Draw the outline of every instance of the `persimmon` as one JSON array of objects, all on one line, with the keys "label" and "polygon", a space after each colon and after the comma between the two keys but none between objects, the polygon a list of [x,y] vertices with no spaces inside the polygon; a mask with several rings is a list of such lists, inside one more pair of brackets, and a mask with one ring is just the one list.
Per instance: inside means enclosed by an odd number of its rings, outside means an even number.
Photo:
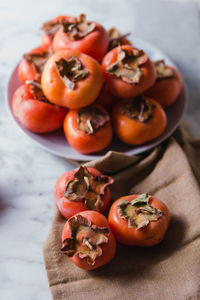
[{"label": "persimmon", "polygon": [[47,22],[43,23],[42,28],[43,32],[41,42],[42,46],[52,47],[52,45],[53,39],[56,33],[60,28],[60,27],[64,26],[64,24],[73,20],[73,17],[70,16],[60,15]]},{"label": "persimmon", "polygon": [[149,89],[144,94],[154,99],[158,102],[164,107],[167,107],[173,104],[177,99],[181,91],[183,85],[182,78],[180,74],[177,69],[176,69],[171,66],[166,65],[164,60],[158,60],[160,61],[155,61],[154,64],[156,68],[157,74],[157,78],[155,84]]},{"label": "persimmon", "polygon": [[110,117],[104,108],[100,106],[94,105],[92,106],[85,107],[78,110],[72,110],[68,112],[64,120],[64,132],[67,140],[70,145],[79,152],[84,154],[93,153],[100,151],[106,148],[110,143],[112,139],[112,128],[111,124]]},{"label": "persimmon", "polygon": [[38,133],[43,133],[50,132],[56,130],[62,126],[63,122],[65,116],[67,111],[66,109],[53,104],[48,101],[41,90],[41,85],[37,82],[31,81],[26,84],[19,87],[15,92],[13,96],[12,105],[13,112],[15,116],[24,127],[33,132]]},{"label": "persimmon", "polygon": [[121,33],[115,28],[113,27],[108,30],[109,39],[109,43],[108,50],[109,51],[116,47],[120,45],[131,45],[131,43],[127,38],[128,35],[129,37],[129,33],[121,35]]},{"label": "persimmon", "polygon": [[62,25],[56,33],[53,40],[53,48],[55,52],[62,51],[60,50],[70,49],[77,50],[81,52],[91,56],[100,61],[106,52],[107,48],[108,48],[109,38],[108,34],[102,25],[95,22],[88,22],[85,15],[81,13],[81,15],[75,18],[75,16],[72,20],[62,24]]},{"label": "persimmon", "polygon": [[65,173],[60,177],[56,183],[54,192],[55,198],[56,203],[62,215],[67,219],[79,212],[86,210],[95,210],[104,213],[106,210],[110,201],[111,197],[109,186],[113,183],[112,177],[104,175],[99,171],[97,169],[88,167],[80,166],[79,168]]},{"label": "persimmon", "polygon": [[153,85],[156,79],[156,71],[154,65],[143,50],[139,50],[129,45],[123,45],[115,48],[108,52],[103,59],[102,64],[105,79],[111,92],[115,95],[121,98],[129,98],[134,97],[142,93]]},{"label": "persimmon", "polygon": [[113,233],[118,241],[124,244],[145,247],[149,246],[153,246],[161,242],[167,230],[170,219],[170,214],[168,209],[166,205],[161,201],[152,196],[145,194],[137,195],[132,195],[121,197],[115,201],[112,205],[110,209],[108,218],[109,224]]},{"label": "persimmon", "polygon": [[51,55],[51,51],[47,51],[49,50],[45,47],[40,46],[23,55],[23,58],[19,64],[18,69],[18,75],[21,82],[24,83],[28,80],[35,80],[40,81],[41,79],[41,75],[45,66],[46,62]]},{"label": "persimmon", "polygon": [[96,211],[84,211],[77,214],[70,218],[66,223],[63,229],[62,236],[62,246],[61,251],[68,256],[75,265],[85,270],[92,270],[100,267],[108,263],[114,257],[116,250],[116,242],[115,238],[110,229],[107,219],[103,215]]},{"label": "persimmon", "polygon": [[98,97],[95,102],[95,104],[99,105],[103,107],[109,112],[112,110],[113,105],[121,100],[121,99],[112,94],[109,90],[107,84],[104,84],[104,85]]},{"label": "persimmon", "polygon": [[74,50],[65,50],[54,54],[47,62],[44,69],[42,76],[42,88],[46,96],[51,102],[61,106],[67,107],[73,109],[77,109],[91,104],[97,97],[103,85],[103,74],[100,66],[96,60],[91,57],[87,55]]},{"label": "persimmon", "polygon": [[162,134],[166,127],[167,122],[167,118],[165,112],[159,103],[150,98],[142,96],[138,96],[138,97],[120,102],[115,105],[112,112],[112,116],[114,128],[117,135],[120,140],[128,144],[133,145],[140,145],[152,140],[158,137]]}]

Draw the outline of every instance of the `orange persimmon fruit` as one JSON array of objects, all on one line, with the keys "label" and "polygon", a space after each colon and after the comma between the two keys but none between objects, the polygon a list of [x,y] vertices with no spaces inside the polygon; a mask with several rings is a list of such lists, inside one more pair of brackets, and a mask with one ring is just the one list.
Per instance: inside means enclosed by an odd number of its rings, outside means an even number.
[{"label": "orange persimmon fruit", "polygon": [[91,104],[98,96],[101,89],[103,85],[103,74],[100,66],[96,60],[91,57],[87,55],[74,50],[65,50],[56,53],[48,60],[44,69],[42,76],[42,88],[44,93],[49,100],[50,101],[55,104],[73,109],[77,109]]},{"label": "orange persimmon fruit", "polygon": [[46,47],[41,46],[36,48],[25,54],[24,54],[23,58],[19,64],[18,69],[18,75],[21,82],[24,83],[28,80],[35,80],[40,81],[41,79],[41,75],[43,71],[46,62],[51,55],[51,51],[50,53]]},{"label": "orange persimmon fruit", "polygon": [[94,103],[95,104],[99,105],[103,107],[109,112],[111,111],[114,105],[118,102],[122,100],[111,93],[108,88],[107,84],[104,84],[104,85],[98,97]]},{"label": "orange persimmon fruit", "polygon": [[42,91],[39,83],[33,81],[19,87],[15,92],[13,96],[12,105],[13,112],[15,116],[24,127],[33,132],[38,133],[43,133],[50,132],[56,130],[62,126],[64,118],[67,112],[66,108],[60,107],[49,102],[44,95]]},{"label": "orange persimmon fruit", "polygon": [[51,20],[44,23],[43,22],[42,28],[43,32],[42,36],[41,41],[42,46],[47,46],[45,47],[51,48],[52,46],[53,40],[56,33],[60,28],[72,20],[73,20],[73,17],[70,16],[60,15]]},{"label": "orange persimmon fruit", "polygon": [[117,240],[121,243],[129,245],[141,246],[142,247],[153,246],[161,242],[167,230],[169,224],[170,218],[170,214],[168,209],[166,205],[161,201],[154,197],[147,194],[142,194],[140,195],[136,194],[134,195],[124,196],[119,198],[113,203],[110,209],[108,219],[111,229]]},{"label": "orange persimmon fruit", "polygon": [[102,63],[102,67],[104,74],[105,80],[107,84],[109,89],[112,93],[120,98],[129,98],[134,97],[142,93],[153,85],[156,79],[156,71],[154,65],[143,50],[139,50],[129,45],[123,45],[115,48],[108,52],[104,57]]},{"label": "orange persimmon fruit", "polygon": [[154,61],[157,73],[157,77],[156,81],[152,87],[145,92],[145,95],[152,98],[158,102],[164,107],[167,107],[173,104],[177,99],[180,93],[183,86],[182,78],[178,70],[172,67],[165,64],[164,60]]},{"label": "orange persimmon fruit", "polygon": [[66,138],[69,144],[80,153],[86,154],[98,152],[106,148],[110,143],[112,139],[112,129],[110,117],[109,115],[103,107],[96,105],[85,107],[78,110],[72,110],[68,112],[64,120],[64,124],[63,125]]},{"label": "orange persimmon fruit", "polygon": [[152,140],[160,136],[164,131],[166,127],[167,123],[167,118],[165,112],[159,103],[150,98],[142,96],[138,96],[138,97],[120,102],[115,105],[112,112],[112,118],[115,132],[119,139],[125,143],[132,145],[140,145]]},{"label": "orange persimmon fruit", "polygon": [[109,186],[113,183],[113,179],[109,176],[104,175],[99,171],[97,169],[88,167],[80,166],[79,168],[65,173],[57,180],[55,187],[54,194],[56,203],[62,215],[67,219],[80,212],[86,210],[95,210],[104,213],[106,210],[110,201],[111,197]]},{"label": "orange persimmon fruit", "polygon": [[100,267],[108,263],[114,257],[116,250],[116,241],[114,236],[109,227],[108,221],[105,216],[98,212],[89,210],[91,211],[84,211],[75,215],[68,220],[64,226],[62,234],[62,246],[61,251],[68,256],[75,265],[85,270],[92,270]]},{"label": "orange persimmon fruit", "polygon": [[106,52],[107,48],[108,48],[109,38],[108,34],[102,25],[95,22],[88,22],[85,15],[81,14],[80,16],[72,18],[71,21],[67,21],[63,26],[62,25],[56,33],[53,40],[53,48],[55,52],[67,49],[71,49],[76,50],[91,56],[99,61],[100,61]]}]

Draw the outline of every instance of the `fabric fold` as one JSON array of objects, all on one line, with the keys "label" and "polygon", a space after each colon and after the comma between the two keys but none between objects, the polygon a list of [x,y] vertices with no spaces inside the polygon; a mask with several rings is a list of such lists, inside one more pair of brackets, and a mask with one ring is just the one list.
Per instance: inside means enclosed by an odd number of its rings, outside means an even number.
[{"label": "fabric fold", "polygon": [[80,300],[84,299],[93,300],[121,299],[125,300],[140,299],[200,299],[200,287],[199,283],[200,271],[200,220],[199,216],[200,208],[200,192],[199,188],[200,170],[200,141],[192,138],[186,125],[181,125],[172,137],[149,153],[132,157],[115,152],[108,152],[106,156],[98,160],[87,162],[86,165],[94,167],[106,174],[112,175],[115,181],[111,189],[113,200],[130,193],[141,193],[148,192],[166,203],[171,213],[170,225],[165,238],[159,245],[149,248],[130,247],[118,244],[115,258],[108,264],[96,270],[88,272],[77,268],[60,250],[62,229],[66,220],[61,215],[56,206],[52,226],[44,244],[44,260],[51,291],[54,300]]}]

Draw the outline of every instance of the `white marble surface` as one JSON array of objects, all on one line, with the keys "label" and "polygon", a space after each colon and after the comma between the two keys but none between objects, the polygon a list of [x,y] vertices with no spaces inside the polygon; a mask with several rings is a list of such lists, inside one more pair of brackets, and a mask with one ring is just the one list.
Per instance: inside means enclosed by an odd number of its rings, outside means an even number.
[{"label": "white marble surface", "polygon": [[187,110],[184,118],[188,121],[195,135],[200,137],[200,84],[200,38],[199,15],[199,3],[191,0],[162,1],[154,0],[125,0],[121,1],[113,0],[64,0],[60,1],[42,0],[27,1],[23,0],[0,0],[0,96],[0,218],[0,300],[46,300],[51,299],[42,256],[42,245],[49,228],[53,212],[53,190],[56,180],[60,175],[73,167],[65,160],[54,156],[41,149],[19,131],[10,120],[5,107],[4,89],[8,75],[19,60],[23,53],[40,43],[40,32],[39,28],[41,23],[59,14],[78,14],[83,11],[88,14],[89,19],[93,19],[103,23],[108,28],[114,24],[126,32],[132,31],[136,35],[146,39],[162,49],[175,61],[182,73],[187,85],[189,98]]}]

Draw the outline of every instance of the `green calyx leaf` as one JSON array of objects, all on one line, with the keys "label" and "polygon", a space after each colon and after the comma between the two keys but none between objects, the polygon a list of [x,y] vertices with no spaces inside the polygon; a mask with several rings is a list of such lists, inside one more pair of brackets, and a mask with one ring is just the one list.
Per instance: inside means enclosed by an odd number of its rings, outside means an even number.
[{"label": "green calyx leaf", "polygon": [[155,222],[159,220],[162,216],[163,212],[149,204],[149,201],[150,197],[146,194],[141,194],[141,195],[131,201],[131,202],[126,200],[122,200],[118,208],[118,213],[119,217],[128,221],[128,226],[129,228],[134,227],[137,229],[143,228],[153,221]]},{"label": "green calyx leaf", "polygon": [[149,199],[149,195],[146,193],[144,193],[140,195],[136,198],[131,201],[131,204],[134,205],[137,203],[148,203]]}]

